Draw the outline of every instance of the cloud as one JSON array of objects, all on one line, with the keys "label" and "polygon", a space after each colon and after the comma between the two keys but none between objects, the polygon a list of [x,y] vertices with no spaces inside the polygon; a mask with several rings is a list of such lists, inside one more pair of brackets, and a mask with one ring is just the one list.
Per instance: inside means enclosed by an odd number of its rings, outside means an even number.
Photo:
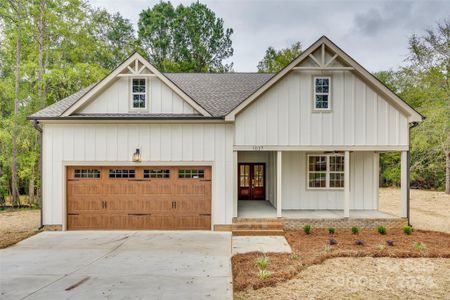
[{"label": "cloud", "polygon": [[[325,0],[298,1],[288,0],[203,0],[218,16],[224,19],[225,26],[235,29],[232,37],[235,53],[232,59],[236,71],[255,71],[258,61],[262,59],[268,46],[272,46],[278,49],[286,47],[296,41],[301,41],[304,49],[321,36],[326,35],[368,69],[374,71],[394,68],[402,63],[408,51],[408,37],[415,33],[422,33],[425,29],[433,26],[437,21],[449,16],[450,4],[449,0],[406,1],[398,0],[394,1],[344,0],[337,1]],[[138,20],[140,11],[156,4],[160,0],[89,0],[93,5],[103,7],[112,12],[118,11],[136,24]],[[193,1],[174,0],[172,5],[187,4]]]}]

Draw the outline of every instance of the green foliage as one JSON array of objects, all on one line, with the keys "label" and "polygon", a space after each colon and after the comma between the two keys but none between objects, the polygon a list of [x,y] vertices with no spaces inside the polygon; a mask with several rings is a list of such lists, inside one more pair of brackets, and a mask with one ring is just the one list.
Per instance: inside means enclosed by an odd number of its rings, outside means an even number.
[{"label": "green foliage", "polygon": [[258,72],[278,72],[286,66],[293,60],[300,55],[302,51],[301,49],[302,47],[300,42],[296,42],[289,47],[284,49],[278,50],[274,49],[273,47],[269,47],[266,51],[264,58],[257,64]]},{"label": "green foliage", "polygon": [[159,70],[167,72],[224,72],[232,70],[232,65],[224,64],[224,61],[233,55],[231,35],[234,31],[230,28],[225,29],[223,19],[216,17],[215,13],[205,5],[198,2],[185,6],[181,4],[174,8],[170,2],[161,2],[141,12],[138,24],[139,39],[150,60]]},{"label": "green foliage", "polygon": [[335,229],[334,227],[329,227],[328,230],[329,235],[330,234],[334,234],[336,230]]},{"label": "green foliage", "polygon": [[381,225],[377,227],[377,230],[379,234],[384,235],[387,233],[386,228],[383,226]]},{"label": "green foliage", "polygon": [[[378,78],[407,102],[424,115],[426,119],[416,127],[411,130],[411,185],[418,188],[432,188],[441,190],[445,187],[446,157],[450,157],[450,82],[449,78],[450,70],[450,54],[449,50],[450,30],[450,20],[444,20],[434,28],[427,30],[424,36],[413,35],[409,41],[409,51],[408,64],[397,71],[389,71],[379,72],[375,74]],[[400,159],[398,154],[388,153],[381,156],[382,181],[384,185],[400,185]]]},{"label": "green foliage", "polygon": [[301,256],[296,252],[292,252],[289,257],[290,257],[291,260],[297,260],[301,259]]},{"label": "green foliage", "polygon": [[422,252],[426,251],[426,248],[427,250],[426,244],[425,244],[421,242],[414,242],[413,245],[415,249],[416,250],[420,252]]},{"label": "green foliage", "polygon": [[358,234],[359,232],[359,228],[356,226],[352,226],[351,230],[352,232],[352,234]]},{"label": "green foliage", "polygon": [[267,267],[269,263],[269,261],[268,257],[264,256],[260,257],[258,257],[255,262],[257,267],[261,270],[265,270]]},{"label": "green foliage", "polygon": [[304,233],[309,235],[311,233],[312,229],[311,230],[311,225],[307,224],[306,223],[303,227]]},{"label": "green foliage", "polygon": [[403,230],[404,234],[409,235],[411,235],[413,230],[411,226],[407,226],[403,227]]},{"label": "green foliage", "polygon": [[328,253],[329,253],[333,250],[331,246],[327,244],[323,247],[323,252]]},{"label": "green foliage", "polygon": [[258,273],[258,278],[263,280],[269,278],[272,274],[273,273],[267,270],[259,270]]}]

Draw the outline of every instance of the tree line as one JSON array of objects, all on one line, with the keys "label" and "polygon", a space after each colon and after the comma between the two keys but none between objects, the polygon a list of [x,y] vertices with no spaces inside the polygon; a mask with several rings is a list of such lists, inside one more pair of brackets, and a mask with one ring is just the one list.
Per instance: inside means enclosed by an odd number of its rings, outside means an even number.
[{"label": "tree line", "polygon": [[[233,29],[224,27],[224,21],[205,5],[198,2],[174,7],[170,2],[161,2],[140,12],[136,31],[131,22],[120,14],[92,7],[87,0],[5,0],[0,3],[0,206],[8,199],[13,206],[36,205],[40,191],[39,165],[41,144],[38,131],[26,120],[27,116],[103,78],[113,69],[130,55],[137,50],[162,72],[233,72],[233,65],[230,59],[233,54],[232,39]],[[435,37],[412,37],[411,42],[411,57],[408,65],[398,71],[379,72],[377,76],[410,103],[428,117],[426,122],[413,131],[413,179],[423,187],[443,188],[445,153],[448,161],[448,110],[449,106],[448,69],[448,54],[432,45],[442,45],[442,34],[446,35],[448,47],[448,23],[444,23],[436,33]],[[301,43],[296,43],[290,48],[279,50],[270,47],[258,66],[259,71],[276,72],[301,52]],[[394,154],[383,159],[384,173],[387,184],[397,184],[399,175],[394,169],[399,160]],[[441,51],[443,57],[436,59],[432,51]],[[28,195],[27,199],[20,195]]]}]

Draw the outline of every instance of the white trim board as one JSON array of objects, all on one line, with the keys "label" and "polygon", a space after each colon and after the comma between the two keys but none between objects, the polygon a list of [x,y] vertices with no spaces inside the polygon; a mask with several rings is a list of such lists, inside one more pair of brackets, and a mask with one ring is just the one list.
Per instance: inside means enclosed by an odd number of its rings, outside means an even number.
[{"label": "white trim board", "polygon": [[235,145],[233,148],[234,151],[379,151],[406,151],[410,148],[408,145],[386,145],[364,146],[346,145],[312,146],[289,146],[257,145]]}]

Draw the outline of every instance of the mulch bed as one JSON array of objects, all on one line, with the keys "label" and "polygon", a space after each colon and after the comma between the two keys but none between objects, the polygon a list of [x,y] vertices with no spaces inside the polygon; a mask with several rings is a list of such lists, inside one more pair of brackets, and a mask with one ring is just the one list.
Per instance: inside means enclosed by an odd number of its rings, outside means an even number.
[{"label": "mulch bed", "polygon": [[[357,234],[352,234],[350,229],[338,229],[335,234],[331,235],[324,229],[313,229],[312,233],[308,235],[301,231],[287,231],[285,236],[295,254],[266,253],[254,252],[243,254],[238,254],[232,257],[232,267],[235,292],[249,288],[258,289],[263,287],[272,286],[279,282],[291,279],[308,266],[321,263],[329,258],[340,257],[383,257],[406,258],[421,257],[438,258],[450,258],[450,234],[432,231],[414,230],[411,235],[405,235],[401,229],[391,229],[384,235],[379,234],[376,230],[362,230]],[[258,269],[254,260],[264,255],[269,258],[269,264],[267,270],[271,272],[271,276],[265,279],[261,279],[257,277]],[[329,239],[333,239],[338,243],[335,245],[329,245]],[[394,246],[387,246],[386,240],[394,241]],[[421,243],[426,246],[422,249],[417,248],[416,243]],[[362,240],[364,245],[355,245],[356,240]]]}]

